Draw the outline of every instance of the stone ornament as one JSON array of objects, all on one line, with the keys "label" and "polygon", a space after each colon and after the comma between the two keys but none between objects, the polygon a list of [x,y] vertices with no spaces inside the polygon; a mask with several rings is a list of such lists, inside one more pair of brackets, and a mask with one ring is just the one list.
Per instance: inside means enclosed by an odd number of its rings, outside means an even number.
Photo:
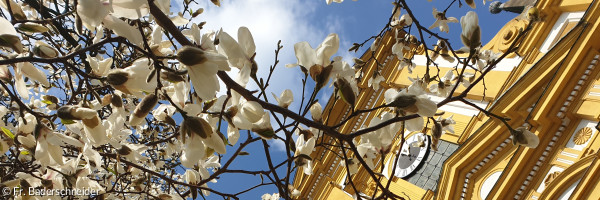
[{"label": "stone ornament", "polygon": [[581,145],[585,143],[591,138],[592,134],[592,129],[588,127],[584,127],[579,130],[574,137],[573,142],[577,145]]}]

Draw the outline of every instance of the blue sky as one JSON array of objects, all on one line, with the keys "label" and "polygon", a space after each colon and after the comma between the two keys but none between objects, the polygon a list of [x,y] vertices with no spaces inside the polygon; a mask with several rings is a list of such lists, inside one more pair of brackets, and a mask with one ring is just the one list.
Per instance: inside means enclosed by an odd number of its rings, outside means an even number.
[{"label": "blue sky", "polygon": [[[340,48],[337,54],[344,57],[348,61],[355,57],[359,57],[370,44],[370,42],[356,54],[347,51],[354,42],[360,43],[371,36],[377,34],[385,25],[392,11],[393,7],[390,0],[365,0],[353,1],[347,0],[341,4],[333,3],[327,6],[324,0],[308,1],[291,0],[287,1],[259,0],[223,0],[220,7],[213,6],[209,1],[200,1],[200,6],[206,10],[199,16],[197,21],[208,21],[202,31],[223,29],[237,39],[237,29],[241,26],[247,26],[252,33],[257,47],[257,55],[256,59],[259,66],[259,77],[266,77],[269,66],[273,64],[275,48],[278,40],[282,40],[283,48],[280,55],[280,63],[276,69],[268,92],[272,92],[278,95],[285,89],[292,89],[295,100],[290,108],[296,111],[301,98],[301,80],[303,76],[298,68],[284,68],[285,64],[296,63],[293,46],[297,42],[308,41],[314,49],[330,33],[338,33],[340,37]],[[482,34],[483,45],[492,38],[504,24],[517,15],[512,13],[504,12],[495,15],[489,14],[488,5],[483,5],[481,1],[476,1]],[[222,176],[216,184],[209,183],[209,187],[230,193],[236,193],[261,182],[258,176],[236,174]],[[233,169],[258,170],[268,169],[261,142],[249,146],[246,150],[252,155],[239,157],[233,164]],[[430,2],[423,0],[408,0],[409,5],[422,24],[427,27],[433,23],[432,8],[445,9],[450,1],[434,0]],[[461,30],[460,23],[450,23],[450,33],[439,33],[443,37],[449,38],[455,49],[462,47],[459,34]],[[240,196],[241,199],[260,199],[261,194],[278,192],[273,186],[264,186]],[[275,163],[281,162],[285,157],[282,144],[270,142]],[[458,19],[468,11],[473,9],[465,5],[461,8],[454,4],[448,11],[447,15]],[[320,102],[324,106],[333,89],[326,87],[319,95]],[[220,199],[215,195],[211,195],[206,199]],[[238,146],[228,148],[228,152],[233,152]],[[246,140],[244,132],[239,142]],[[436,41],[428,41],[429,48]],[[251,89],[257,86],[249,85]],[[435,28],[434,32],[440,32]]]}]

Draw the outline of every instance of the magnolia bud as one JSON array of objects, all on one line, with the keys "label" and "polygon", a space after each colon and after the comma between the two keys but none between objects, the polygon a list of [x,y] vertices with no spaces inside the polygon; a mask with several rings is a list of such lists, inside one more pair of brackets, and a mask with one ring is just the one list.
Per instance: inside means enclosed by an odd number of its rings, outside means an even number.
[{"label": "magnolia bud", "polygon": [[41,41],[36,41],[33,51],[34,55],[44,58],[54,58],[58,56],[59,54],[57,50],[45,43]]},{"label": "magnolia bud", "polygon": [[204,51],[199,48],[194,47],[190,46],[185,46],[179,50],[177,54],[177,60],[184,64],[184,65],[191,66],[204,63],[207,59],[204,55]]},{"label": "magnolia bud", "polygon": [[158,97],[154,94],[150,94],[145,97],[142,100],[136,107],[129,121],[131,126],[136,126],[142,123],[145,118],[148,114],[155,106],[158,102]]},{"label": "magnolia bud", "polygon": [[307,141],[315,135],[309,130],[301,129],[299,129],[299,135],[305,138],[303,139],[306,141]]},{"label": "magnolia bud", "polygon": [[271,139],[275,136],[275,134],[272,128],[268,127],[269,128],[261,129],[252,129],[252,131],[258,133],[261,138],[266,140]]},{"label": "magnolia bud", "polygon": [[313,120],[318,122],[322,121],[322,107],[319,102],[315,102],[310,108],[311,115]]},{"label": "magnolia bud", "polygon": [[125,72],[119,71],[115,71],[110,73],[109,73],[106,78],[106,81],[110,84],[114,86],[122,85],[123,84],[127,82],[129,78],[129,74]]},{"label": "magnolia bud", "polygon": [[57,109],[57,116],[62,119],[67,120],[75,120],[90,119],[96,116],[97,116],[97,112],[95,110],[87,108],[83,108],[78,106],[63,106]]},{"label": "magnolia bud", "polygon": [[111,104],[116,107],[123,107],[123,103],[122,98],[118,95],[113,95],[111,99]]},{"label": "magnolia bud", "polygon": [[212,132],[213,132],[212,128],[208,122],[202,118],[198,117],[194,117],[186,116],[188,117],[184,117],[184,119],[180,126],[181,132],[183,135],[183,137],[197,135],[204,139],[205,139],[212,136]]},{"label": "magnolia bud", "polygon": [[203,13],[204,11],[204,9],[202,8],[197,9],[194,13],[193,11],[192,16],[194,18]]},{"label": "magnolia bud", "polygon": [[392,106],[403,109],[413,105],[416,103],[417,99],[415,95],[398,95],[393,101],[388,104],[391,106]]},{"label": "magnolia bud", "polygon": [[476,13],[472,11],[469,11],[466,15],[461,18],[461,24],[462,28],[461,39],[464,45],[472,50],[478,48],[481,44],[481,35],[480,28],[478,24],[478,17]]},{"label": "magnolia bud", "polygon": [[12,74],[11,73],[6,65],[0,65],[0,81],[7,82],[11,82],[12,78]]},{"label": "magnolia bud", "polygon": [[334,83],[334,85],[338,94],[342,99],[344,101],[347,103],[352,106],[355,105],[355,98],[356,98],[351,85],[346,79],[342,78],[337,78]]},{"label": "magnolia bud", "polygon": [[432,140],[431,141],[431,146],[432,150],[437,151],[438,149],[438,145],[440,137],[441,139],[442,131],[442,125],[438,122],[436,122],[433,127],[431,131]]},{"label": "magnolia bud", "polygon": [[185,81],[184,77],[175,73],[176,72],[166,71],[161,71],[161,79],[167,80],[168,81],[172,83],[176,83],[178,82]]},{"label": "magnolia bud", "polygon": [[23,23],[18,26],[18,28],[19,30],[31,33],[40,33],[49,31],[50,30],[46,27],[45,26],[34,23],[29,23],[29,22],[27,23]]},{"label": "magnolia bud", "polygon": [[133,151],[130,148],[125,145],[122,145],[121,148],[118,149],[117,152],[118,153],[121,155],[128,155]]},{"label": "magnolia bud", "polygon": [[1,35],[0,36],[0,46],[11,48],[16,52],[18,53],[22,53],[23,51],[23,47],[21,41],[21,40],[18,36],[10,34],[3,34]]},{"label": "magnolia bud", "polygon": [[314,65],[310,67],[309,71],[310,75],[315,82],[316,82],[316,86],[314,86],[318,89],[322,88],[327,82],[329,78],[329,76],[333,67],[332,65],[327,65],[329,66],[324,67],[320,65]]},{"label": "magnolia bud", "polygon": [[54,104],[56,104],[60,101],[59,100],[57,97],[50,95],[45,95],[41,98],[43,98],[43,100],[48,101]]}]

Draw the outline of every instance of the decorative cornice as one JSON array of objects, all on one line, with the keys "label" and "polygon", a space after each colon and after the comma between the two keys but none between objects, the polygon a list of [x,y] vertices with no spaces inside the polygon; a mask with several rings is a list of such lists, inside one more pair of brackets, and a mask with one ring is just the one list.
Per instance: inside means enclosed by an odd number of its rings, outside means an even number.
[{"label": "decorative cornice", "polygon": [[540,168],[544,160],[548,157],[549,153],[552,149],[556,143],[557,139],[561,136],[566,127],[569,123],[570,119],[566,117],[566,113],[569,107],[576,98],[590,74],[598,62],[597,61],[600,57],[600,55],[595,55],[586,70],[572,90],[557,113],[556,116],[561,119],[561,125],[560,127],[553,137],[551,142],[547,145],[542,155],[538,160],[533,168],[530,172],[526,179],[521,185],[521,186],[514,197],[516,199],[520,199],[524,192],[524,190],[530,185],[531,181]]},{"label": "decorative cornice", "polygon": [[[483,47],[483,49],[489,49],[495,52],[500,52],[505,53],[513,42],[517,39],[518,34],[526,28],[529,21],[515,18],[508,22],[498,33],[494,38]],[[514,54],[509,57],[515,56]]]}]

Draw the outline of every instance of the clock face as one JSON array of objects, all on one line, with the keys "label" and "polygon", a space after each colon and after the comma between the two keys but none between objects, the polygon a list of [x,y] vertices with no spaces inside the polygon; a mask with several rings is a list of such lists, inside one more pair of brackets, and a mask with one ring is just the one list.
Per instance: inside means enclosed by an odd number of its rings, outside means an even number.
[{"label": "clock face", "polygon": [[402,147],[396,166],[395,176],[400,178],[404,178],[412,174],[422,163],[425,159],[426,155],[429,150],[429,144],[430,142],[428,136],[422,133],[418,133],[406,138],[405,142]]}]

